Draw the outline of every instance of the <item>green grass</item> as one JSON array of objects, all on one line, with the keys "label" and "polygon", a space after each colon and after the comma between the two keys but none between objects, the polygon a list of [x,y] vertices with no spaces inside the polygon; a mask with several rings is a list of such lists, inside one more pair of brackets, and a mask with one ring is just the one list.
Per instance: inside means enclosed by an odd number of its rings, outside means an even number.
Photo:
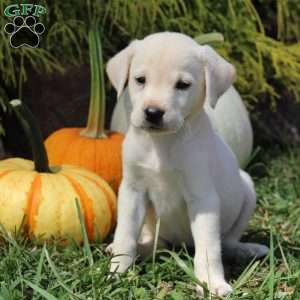
[{"label": "green grass", "polygon": [[[83,248],[73,244],[64,248],[55,243],[39,246],[20,237],[13,239],[6,234],[2,234],[5,241],[0,245],[0,300],[41,299],[117,299],[171,299],[175,300],[186,299],[198,299],[194,289],[192,270],[192,255],[184,247],[175,253],[166,252],[157,254],[154,262],[151,256],[147,261],[135,265],[128,273],[121,276],[119,280],[109,279],[108,274],[110,258],[104,252],[105,245],[90,245],[86,242]],[[270,255],[260,262],[226,262],[226,272],[231,283],[235,288],[235,292],[226,299],[258,300],[263,299],[300,299],[300,167],[300,149],[286,152],[272,151],[257,158],[248,169],[256,180],[259,205],[244,239],[263,242],[271,247]],[[213,299],[208,294],[206,299]]]}]

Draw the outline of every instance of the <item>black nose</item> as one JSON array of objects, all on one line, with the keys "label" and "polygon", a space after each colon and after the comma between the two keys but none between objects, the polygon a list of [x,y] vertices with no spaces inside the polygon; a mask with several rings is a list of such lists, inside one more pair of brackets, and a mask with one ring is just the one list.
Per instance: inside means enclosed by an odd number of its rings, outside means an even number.
[{"label": "black nose", "polygon": [[164,115],[165,111],[160,109],[160,108],[150,106],[150,107],[145,108],[144,112],[146,117],[146,120],[151,123],[157,125],[160,123],[161,123],[163,115]]}]

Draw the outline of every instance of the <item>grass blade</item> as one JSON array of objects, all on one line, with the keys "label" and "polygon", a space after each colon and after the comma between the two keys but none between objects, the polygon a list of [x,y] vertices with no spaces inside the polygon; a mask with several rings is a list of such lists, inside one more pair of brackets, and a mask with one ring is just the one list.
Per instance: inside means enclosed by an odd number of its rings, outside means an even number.
[{"label": "grass blade", "polygon": [[45,290],[41,288],[35,284],[31,283],[31,282],[24,279],[23,281],[36,292],[41,295],[41,296],[47,300],[60,300],[49,293]]},{"label": "grass blade", "polygon": [[195,275],[193,269],[192,269],[189,267],[187,265],[179,256],[179,255],[172,251],[167,250],[161,251],[170,254],[180,268],[189,276],[192,281],[200,285],[201,285],[200,281],[198,279]]},{"label": "grass blade", "polygon": [[37,286],[40,282],[42,273],[42,269],[44,262],[45,256],[46,244],[44,244],[41,255],[40,256],[39,262],[36,273],[35,279],[35,283]]},{"label": "grass blade", "polygon": [[160,228],[160,218],[158,218],[156,224],[155,233],[153,249],[152,264],[154,268],[154,266],[156,258],[156,254],[158,243],[159,234]]},{"label": "grass blade", "polygon": [[87,258],[89,262],[89,264],[91,267],[94,263],[93,257],[89,242],[85,224],[83,216],[79,202],[79,201],[77,198],[75,199],[77,211],[80,222],[82,235],[83,237],[83,244],[84,242],[83,248],[84,254]]},{"label": "grass blade", "polygon": [[235,290],[239,289],[241,287],[246,283],[247,283],[259,265],[261,263],[258,261],[254,262],[254,258],[247,267],[242,273],[237,280],[234,286]]},{"label": "grass blade", "polygon": [[[84,254],[88,261],[90,267],[92,267],[94,265],[94,261],[92,252],[91,250],[89,241],[84,220],[82,212],[80,206],[79,201],[76,197],[75,201],[76,203],[76,207],[78,215],[80,222],[81,230],[83,238],[83,250]],[[92,275],[92,287],[94,299],[96,299],[96,291],[94,282],[94,278]]]},{"label": "grass blade", "polygon": [[63,281],[54,264],[50,257],[50,256],[46,248],[45,249],[45,255],[49,265],[53,273],[57,279],[59,285],[64,289],[71,295],[77,298],[78,299],[82,299],[82,298],[74,294],[73,292]]},{"label": "grass blade", "polygon": [[269,299],[274,299],[274,295],[275,277],[275,266],[274,251],[274,247],[273,234],[271,230],[270,235],[270,269],[269,284]]}]

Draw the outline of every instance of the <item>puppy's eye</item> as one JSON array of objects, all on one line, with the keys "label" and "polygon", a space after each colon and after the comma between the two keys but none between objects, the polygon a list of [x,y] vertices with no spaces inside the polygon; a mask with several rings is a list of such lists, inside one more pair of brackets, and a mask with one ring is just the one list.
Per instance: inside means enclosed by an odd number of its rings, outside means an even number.
[{"label": "puppy's eye", "polygon": [[146,80],[145,76],[139,76],[135,77],[135,79],[136,83],[140,85],[144,85],[146,82]]},{"label": "puppy's eye", "polygon": [[191,83],[180,80],[179,79],[176,83],[175,88],[179,90],[184,90],[188,89],[191,85]]}]

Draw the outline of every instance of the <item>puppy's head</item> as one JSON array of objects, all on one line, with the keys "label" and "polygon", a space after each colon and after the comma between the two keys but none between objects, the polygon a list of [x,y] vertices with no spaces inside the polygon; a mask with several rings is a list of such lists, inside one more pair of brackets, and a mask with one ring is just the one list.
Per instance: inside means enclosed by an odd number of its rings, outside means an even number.
[{"label": "puppy's head", "polygon": [[120,97],[127,83],[133,108],[130,118],[130,122],[134,127],[143,129],[152,132],[173,132],[182,127],[186,118],[192,113],[202,109],[205,99],[214,107],[218,99],[229,87],[233,83],[235,75],[234,67],[223,59],[210,46],[200,46],[192,39],[182,34],[176,33],[158,33],[149,36],[142,40],[133,41],[130,45],[115,56],[108,62],[107,71],[109,77]]}]

